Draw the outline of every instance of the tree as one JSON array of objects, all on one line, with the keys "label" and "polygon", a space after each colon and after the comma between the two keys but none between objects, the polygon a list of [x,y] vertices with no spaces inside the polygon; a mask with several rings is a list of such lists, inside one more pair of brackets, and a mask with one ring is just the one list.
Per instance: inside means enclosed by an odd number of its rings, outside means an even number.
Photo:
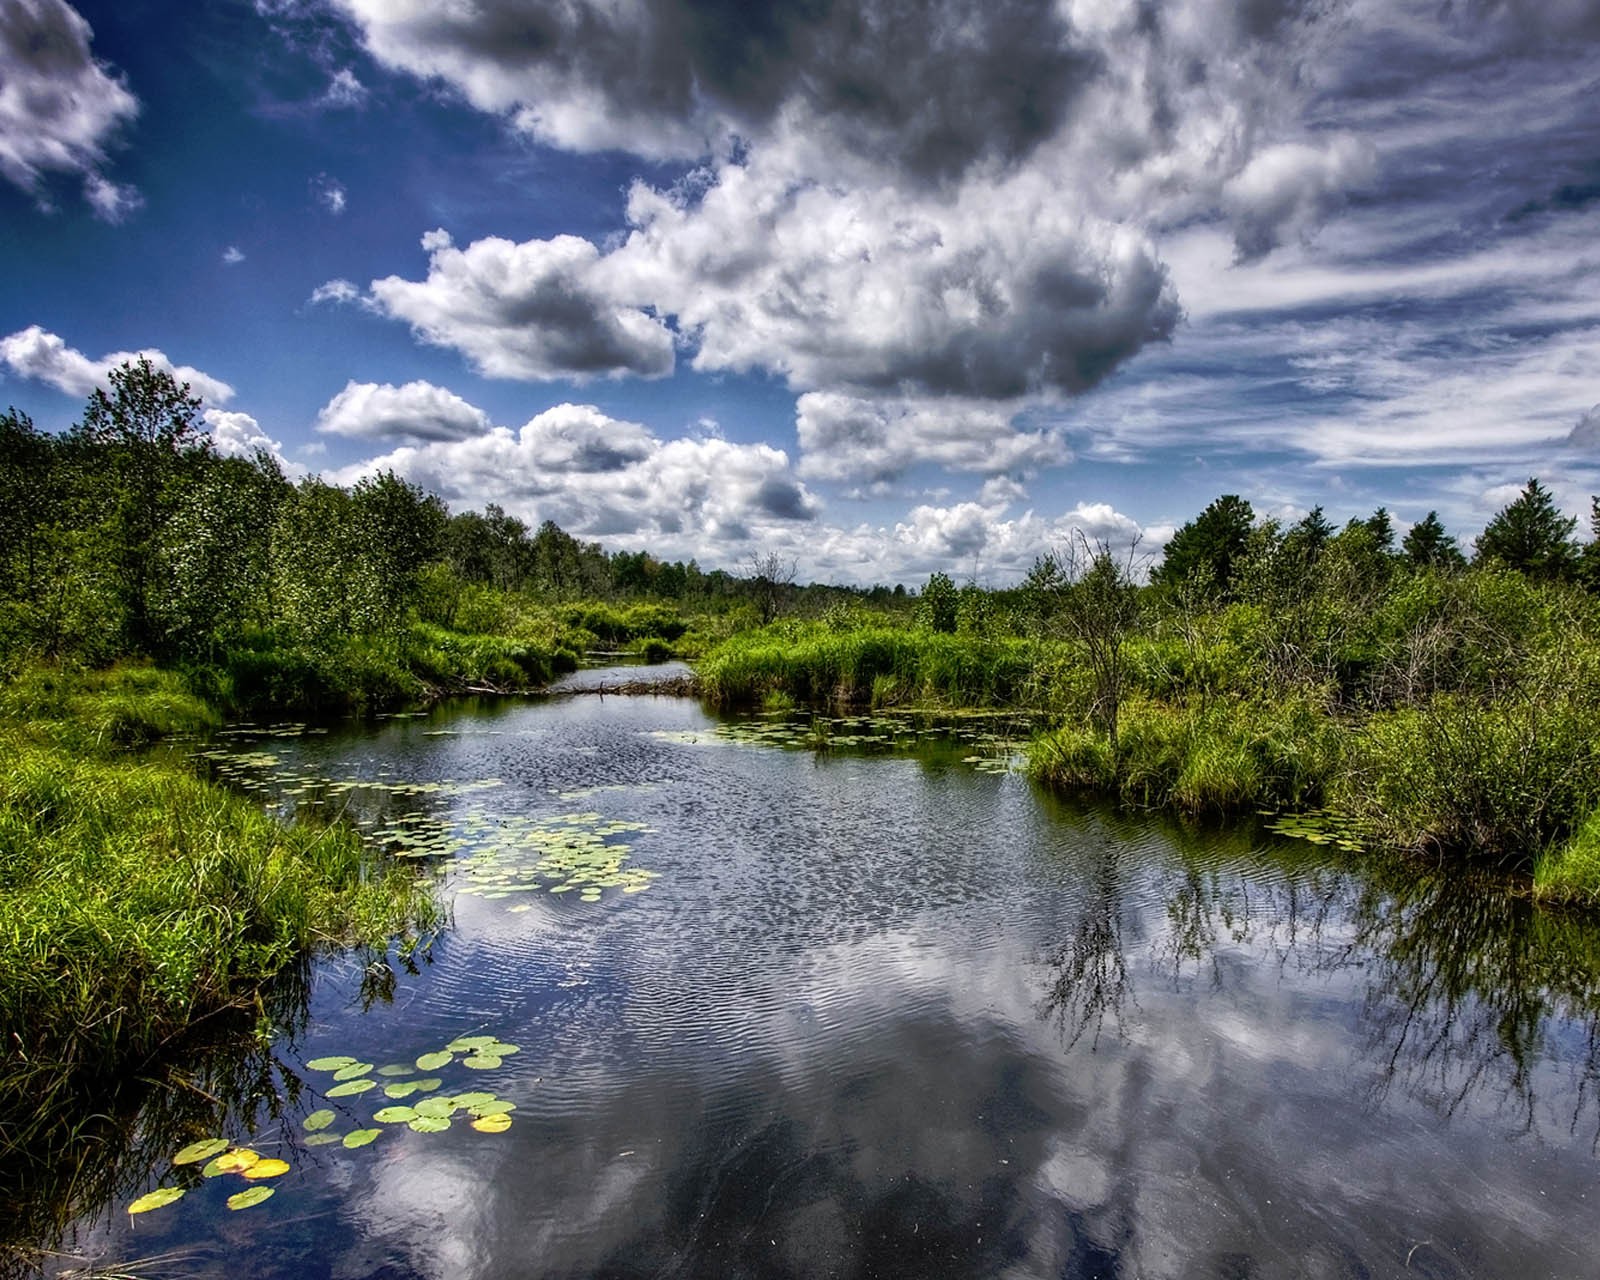
[{"label": "tree", "polygon": [[1408,562],[1415,568],[1455,569],[1465,567],[1466,561],[1453,536],[1447,533],[1436,511],[1429,511],[1423,520],[1412,526],[1402,542],[1402,551]]},{"label": "tree", "polygon": [[1497,562],[1537,579],[1548,580],[1569,578],[1575,575],[1579,561],[1579,549],[1571,539],[1577,523],[1576,518],[1563,516],[1550,495],[1535,478],[1531,478],[1522,493],[1493,518],[1475,543],[1475,564]]},{"label": "tree", "polygon": [[756,551],[751,553],[749,562],[752,589],[762,625],[772,622],[781,610],[796,576],[798,563],[792,559],[786,560],[779,552],[772,550],[764,552]]},{"label": "tree", "polygon": [[1120,707],[1128,679],[1126,642],[1138,626],[1142,613],[1139,589],[1134,579],[1136,544],[1130,545],[1126,558],[1116,557],[1103,539],[1093,543],[1079,530],[1063,552],[1052,553],[1053,566],[1035,565],[1039,581],[1066,585],[1064,590],[1055,585],[1055,622],[1059,629],[1081,645],[1093,688],[1090,719],[1106,732],[1113,754],[1117,751]]},{"label": "tree", "polygon": [[1226,597],[1231,595],[1237,569],[1248,548],[1255,517],[1251,504],[1236,495],[1223,495],[1211,503],[1198,517],[1182,526],[1167,544],[1164,558],[1151,574],[1152,582],[1163,587],[1174,587],[1198,574],[1214,583],[1219,593]]},{"label": "tree", "polygon": [[85,470],[97,499],[106,548],[125,613],[124,626],[133,650],[148,653],[157,639],[151,608],[154,568],[164,531],[183,499],[184,490],[215,455],[202,423],[202,400],[191,395],[189,387],[141,356],[112,370],[108,376],[109,390],[97,388],[90,396],[81,422],[69,433],[69,443],[89,465]]},{"label": "tree", "polygon": [[0,587],[30,600],[34,597],[41,575],[44,532],[57,514],[57,480],[51,437],[37,431],[30,417],[12,408],[0,416]]},{"label": "tree", "polygon": [[947,574],[937,571],[931,574],[921,593],[917,608],[918,622],[932,631],[940,633],[953,633],[957,629],[959,596],[953,581]]}]

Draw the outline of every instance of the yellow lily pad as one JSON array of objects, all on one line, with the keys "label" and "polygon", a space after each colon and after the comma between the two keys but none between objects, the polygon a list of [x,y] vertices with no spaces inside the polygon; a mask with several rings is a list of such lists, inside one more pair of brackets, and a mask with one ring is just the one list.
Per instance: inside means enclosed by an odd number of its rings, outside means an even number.
[{"label": "yellow lily pad", "polygon": [[185,1193],[185,1189],[177,1187],[166,1187],[157,1189],[139,1197],[130,1203],[127,1210],[130,1215],[143,1213],[166,1206],[181,1198]]},{"label": "yellow lily pad", "polygon": [[289,1171],[290,1165],[285,1161],[276,1158],[260,1160],[249,1168],[242,1171],[242,1176],[249,1180],[258,1180],[277,1177]]},{"label": "yellow lily pad", "polygon": [[502,1113],[496,1113],[483,1116],[472,1121],[471,1125],[474,1130],[485,1133],[502,1133],[511,1127],[512,1121],[509,1115]]},{"label": "yellow lily pad", "polygon": [[224,1138],[214,1138],[197,1141],[182,1148],[173,1158],[174,1165],[184,1165],[207,1160],[228,1149],[230,1142]]}]

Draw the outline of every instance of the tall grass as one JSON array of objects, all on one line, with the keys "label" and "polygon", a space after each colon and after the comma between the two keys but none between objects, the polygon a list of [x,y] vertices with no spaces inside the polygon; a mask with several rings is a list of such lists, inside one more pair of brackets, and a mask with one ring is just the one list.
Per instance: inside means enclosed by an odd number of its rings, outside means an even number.
[{"label": "tall grass", "polygon": [[[209,719],[202,705],[174,690],[172,676],[138,670],[88,678],[81,687],[60,673],[36,673],[6,688],[0,700],[12,718],[0,724],[0,1044],[0,1152],[17,1149],[72,1121],[73,1100],[144,1063],[198,1022],[255,1001],[262,983],[320,947],[357,943],[376,945],[436,923],[437,906],[411,869],[382,864],[348,828],[279,824],[252,803],[161,759],[131,757],[114,744],[135,726],[138,739],[179,720],[190,727]],[[83,724],[54,714],[86,707]]]},{"label": "tall grass", "polygon": [[704,695],[718,706],[753,707],[780,693],[802,703],[891,705],[927,702],[973,706],[1014,705],[1025,695],[1034,669],[1034,644],[1018,638],[983,638],[877,625],[839,631],[821,623],[785,623],[732,636],[707,654],[696,667]]}]

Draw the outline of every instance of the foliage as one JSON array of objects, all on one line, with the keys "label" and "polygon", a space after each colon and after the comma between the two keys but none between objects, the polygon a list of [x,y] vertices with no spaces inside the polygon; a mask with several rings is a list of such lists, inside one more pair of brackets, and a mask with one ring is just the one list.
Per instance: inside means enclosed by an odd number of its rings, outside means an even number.
[{"label": "foliage", "polygon": [[1577,519],[1562,516],[1550,495],[1536,479],[1531,477],[1519,497],[1496,514],[1476,541],[1475,563],[1497,563],[1533,577],[1548,580],[1570,578],[1575,574],[1579,561],[1579,551],[1572,538]]},{"label": "foliage", "polygon": [[916,610],[918,624],[933,632],[946,634],[956,632],[958,620],[959,596],[953,581],[948,575],[941,572],[933,572],[921,591]]},{"label": "foliage", "polygon": [[1231,594],[1237,565],[1246,553],[1255,518],[1251,504],[1236,495],[1224,495],[1213,501],[1198,517],[1179,528],[1167,544],[1163,560],[1151,573],[1152,582],[1159,586],[1172,588],[1194,575],[1201,575],[1225,596]]}]

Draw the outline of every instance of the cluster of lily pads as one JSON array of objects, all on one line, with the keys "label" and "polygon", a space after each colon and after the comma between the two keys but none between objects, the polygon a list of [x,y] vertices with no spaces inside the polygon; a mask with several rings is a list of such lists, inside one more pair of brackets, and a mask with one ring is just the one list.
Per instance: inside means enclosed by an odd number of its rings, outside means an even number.
[{"label": "cluster of lily pads", "polygon": [[[614,840],[618,836],[648,829],[643,823],[606,819],[598,812],[567,813],[544,821],[523,817],[502,818],[495,836],[482,842],[460,865],[461,894],[496,901],[528,892],[577,893],[582,902],[599,902],[605,889],[620,889],[629,895],[647,889],[660,873],[626,866],[631,845]],[[508,908],[513,912],[529,910],[525,902]]]},{"label": "cluster of lily pads", "polygon": [[[289,1172],[291,1165],[282,1159],[264,1158],[254,1149],[234,1144],[228,1138],[216,1137],[191,1142],[173,1156],[174,1167],[191,1166],[205,1162],[199,1173],[206,1179],[235,1175],[255,1185],[230,1195],[226,1202],[228,1209],[234,1211],[250,1208],[272,1197],[275,1189],[264,1182]],[[168,1186],[156,1189],[132,1201],[128,1207],[129,1215],[140,1214],[167,1206],[182,1198],[189,1188],[178,1186]]]},{"label": "cluster of lily pads", "polygon": [[998,730],[973,726],[932,723],[908,714],[879,714],[795,719],[784,713],[772,713],[751,719],[721,723],[708,731],[659,731],[652,735],[661,740],[687,745],[719,741],[789,748],[870,751],[910,751],[925,743],[942,740],[968,744],[969,752],[962,761],[983,773],[1008,774],[1027,743],[1018,726],[1002,722]]},{"label": "cluster of lily pads", "polygon": [[[453,1065],[480,1071],[501,1067],[504,1059],[521,1051],[519,1047],[491,1035],[461,1036],[441,1049],[419,1055],[412,1063],[396,1063],[379,1066],[344,1055],[322,1057],[306,1063],[309,1070],[331,1073],[334,1083],[323,1094],[327,1099],[353,1097],[379,1091],[390,1104],[378,1108],[371,1117],[380,1126],[405,1126],[415,1132],[432,1133],[448,1130],[457,1112],[465,1113],[473,1130],[493,1134],[508,1130],[516,1104],[487,1091],[473,1090],[448,1095],[441,1093],[443,1077],[432,1074]],[[384,1129],[363,1126],[346,1133],[329,1132],[337,1117],[330,1108],[313,1111],[302,1122],[310,1146],[340,1144],[351,1150],[371,1144]]]},{"label": "cluster of lily pads", "polygon": [[1261,815],[1270,819],[1265,824],[1267,829],[1281,835],[1304,840],[1314,844],[1334,847],[1346,852],[1361,852],[1366,848],[1361,827],[1345,818],[1328,810],[1315,810],[1291,814],[1281,814],[1268,810],[1260,810]]}]

